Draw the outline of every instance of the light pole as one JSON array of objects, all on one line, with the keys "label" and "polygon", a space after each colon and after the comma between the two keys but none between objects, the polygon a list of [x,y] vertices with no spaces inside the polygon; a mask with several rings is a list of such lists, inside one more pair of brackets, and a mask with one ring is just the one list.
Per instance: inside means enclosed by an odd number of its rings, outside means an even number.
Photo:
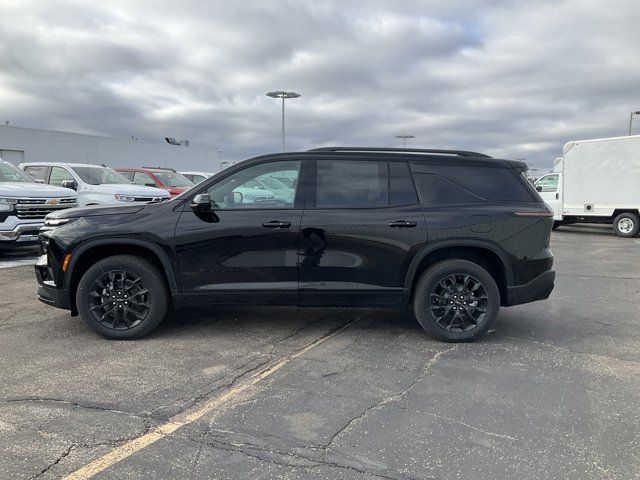
[{"label": "light pole", "polygon": [[640,115],[640,111],[634,111],[630,113],[629,126],[629,131],[628,135],[631,136],[632,132],[632,126],[633,116],[636,115]]},{"label": "light pole", "polygon": [[265,94],[268,96],[274,98],[278,98],[282,99],[282,147],[283,153],[285,150],[285,99],[295,98],[299,98],[301,95],[297,93],[293,92],[279,91],[272,91]]},{"label": "light pole", "polygon": [[415,136],[413,135],[396,135],[395,138],[399,138],[403,139],[403,149],[406,149],[406,140],[411,138],[415,138]]}]

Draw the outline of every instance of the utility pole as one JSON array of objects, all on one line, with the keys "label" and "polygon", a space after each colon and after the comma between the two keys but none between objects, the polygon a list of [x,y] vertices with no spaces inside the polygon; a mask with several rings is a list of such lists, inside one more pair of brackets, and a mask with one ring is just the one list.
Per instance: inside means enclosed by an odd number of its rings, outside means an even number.
[{"label": "utility pole", "polygon": [[295,92],[277,91],[272,91],[265,94],[268,96],[274,98],[280,98],[282,101],[282,119],[281,123],[282,143],[282,151],[285,152],[285,99],[295,98],[299,98],[301,95]]}]

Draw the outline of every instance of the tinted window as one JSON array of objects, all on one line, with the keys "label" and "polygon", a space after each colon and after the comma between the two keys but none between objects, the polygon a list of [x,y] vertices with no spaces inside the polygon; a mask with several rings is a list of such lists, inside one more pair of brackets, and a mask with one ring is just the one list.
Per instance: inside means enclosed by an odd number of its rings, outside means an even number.
[{"label": "tinted window", "polygon": [[29,166],[24,169],[26,173],[30,175],[33,179],[44,181],[44,177],[47,169],[47,166]]},{"label": "tinted window", "polygon": [[390,202],[391,206],[397,206],[414,204],[418,201],[409,167],[406,162],[390,162],[389,165],[390,187]]},{"label": "tinted window", "polygon": [[57,186],[61,186],[64,181],[76,181],[73,177],[70,172],[63,168],[54,166],[51,170],[49,181],[49,184]]},{"label": "tinted window", "polygon": [[451,181],[466,190],[484,199],[498,201],[525,201],[530,202],[534,200],[518,176],[513,173],[510,169],[504,168],[478,167],[471,167],[447,165],[429,166],[429,170]]},{"label": "tinted window", "polygon": [[483,200],[450,181],[440,176],[435,174],[418,173],[414,176],[420,196],[421,202],[426,206],[458,205],[467,204],[474,204],[483,201]]},{"label": "tinted window", "polygon": [[195,184],[193,182],[182,175],[178,173],[169,171],[153,171],[154,175],[166,186],[173,187],[179,187],[190,188]]},{"label": "tinted window", "polygon": [[284,176],[293,179],[293,185],[297,185],[297,179],[300,167],[300,161],[285,161],[281,162],[270,162],[249,167],[234,173],[211,186],[207,191],[212,201],[212,208],[225,210],[230,209],[281,209],[294,208],[296,192],[296,188],[285,187],[273,190],[269,189],[258,179],[267,180]]},{"label": "tinted window", "polygon": [[387,163],[370,161],[325,161],[319,160],[317,164],[317,187],[316,202],[317,208],[366,208],[387,207],[389,203],[388,180]]}]

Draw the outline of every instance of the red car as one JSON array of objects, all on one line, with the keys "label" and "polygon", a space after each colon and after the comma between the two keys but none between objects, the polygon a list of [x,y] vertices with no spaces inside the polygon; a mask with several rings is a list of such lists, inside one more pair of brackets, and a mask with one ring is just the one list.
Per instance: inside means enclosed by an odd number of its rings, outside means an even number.
[{"label": "red car", "polygon": [[167,190],[172,198],[180,194],[194,185],[194,183],[173,169],[167,168],[154,167],[128,168],[123,167],[114,169],[136,184],[155,187]]}]

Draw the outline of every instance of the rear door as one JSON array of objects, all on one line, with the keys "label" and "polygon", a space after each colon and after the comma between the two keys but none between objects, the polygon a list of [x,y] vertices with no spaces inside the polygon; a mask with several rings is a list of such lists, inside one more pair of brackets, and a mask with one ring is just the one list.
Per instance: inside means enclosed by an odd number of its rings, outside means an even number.
[{"label": "rear door", "polygon": [[333,304],[354,305],[387,304],[401,301],[406,273],[415,254],[427,240],[424,216],[418,201],[407,162],[390,162],[349,157],[344,159],[329,158],[310,161],[310,182],[306,207],[302,218],[299,280],[300,284],[300,300],[302,304]]}]

